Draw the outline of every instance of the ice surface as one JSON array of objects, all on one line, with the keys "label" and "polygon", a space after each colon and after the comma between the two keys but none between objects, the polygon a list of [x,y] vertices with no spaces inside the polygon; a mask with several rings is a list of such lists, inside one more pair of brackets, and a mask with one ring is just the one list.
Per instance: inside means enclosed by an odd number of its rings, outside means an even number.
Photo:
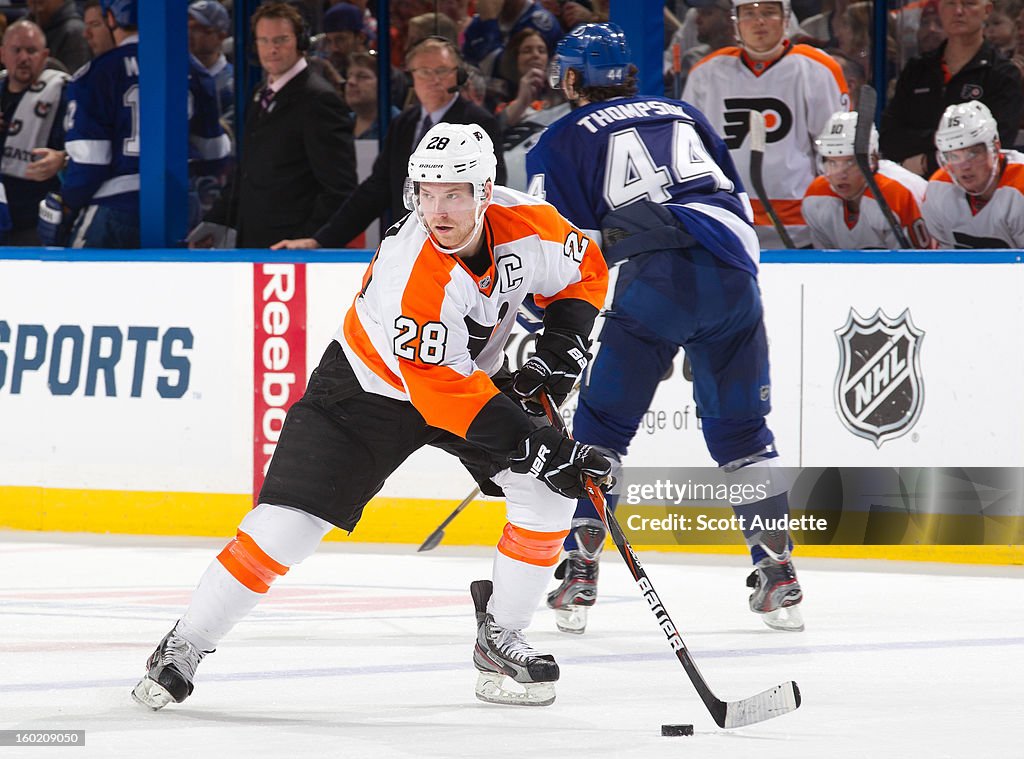
[{"label": "ice surface", "polygon": [[[468,582],[490,576],[490,551],[444,547],[425,555],[407,547],[330,544],[288,574],[200,666],[193,697],[154,714],[136,705],[129,696],[153,647],[181,613],[200,574],[225,541],[0,533],[0,729],[85,729],[85,748],[0,748],[0,756],[221,758],[315,756],[372,757],[662,757],[819,759],[845,757],[1021,759],[1020,725],[1024,696],[1024,567],[968,567],[907,563],[796,559],[805,594],[806,633],[772,632],[747,610],[744,559],[642,553],[648,573],[713,690],[724,700],[740,699],[787,680],[797,680],[805,700],[798,712],[743,729],[725,732],[714,726],[617,554],[605,553],[598,602],[584,636],[557,633],[552,612],[539,608],[529,633],[531,643],[556,655],[563,671],[554,706],[538,708],[494,706],[475,700],[471,650],[475,627]],[[661,737],[662,723],[694,723],[694,737]]]}]

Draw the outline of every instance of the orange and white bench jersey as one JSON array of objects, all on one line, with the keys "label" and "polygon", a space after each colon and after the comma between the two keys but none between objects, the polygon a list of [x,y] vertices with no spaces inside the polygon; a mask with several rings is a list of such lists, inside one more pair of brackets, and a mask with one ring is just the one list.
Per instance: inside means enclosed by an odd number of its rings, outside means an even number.
[{"label": "orange and white bench jersey", "polygon": [[777,213],[798,247],[807,246],[811,241],[800,210],[804,193],[816,175],[814,141],[834,112],[851,108],[848,89],[839,65],[823,51],[803,44],[787,44],[783,56],[765,64],[753,61],[737,46],[724,47],[701,60],[691,71],[682,98],[700,109],[726,142],[754,209],[756,230],[764,248],[781,248],[781,242],[759,200],[755,197],[750,179],[749,112],[754,110],[762,111],[766,122],[766,145],[763,168],[765,190]]},{"label": "orange and white bench jersey", "polygon": [[364,275],[363,286],[334,336],[341,344],[364,391],[411,402],[429,424],[463,437],[486,404],[499,393],[490,377],[504,365],[504,349],[516,319],[517,310],[527,296],[533,294],[538,305],[545,308],[556,302],[574,298],[588,315],[587,331],[604,303],[609,274],[599,247],[558,213],[549,203],[508,188],[496,186],[484,222],[487,245],[475,255],[489,257],[490,264],[482,275],[475,275],[459,257],[437,251],[412,213],[389,230]]},{"label": "orange and white bench jersey", "polygon": [[[900,247],[897,239],[870,189],[866,189],[861,197],[857,214],[849,214],[846,202],[835,193],[825,177],[819,176],[809,186],[802,203],[802,214],[810,232],[812,247],[836,249],[895,249]],[[890,161],[881,159],[875,177],[879,189],[913,247],[918,248],[931,248],[932,243],[921,214],[921,207],[928,181]]]},{"label": "orange and white bench jersey", "polygon": [[946,169],[940,168],[929,180],[922,210],[925,221],[939,248],[1024,248],[1024,154],[1016,151],[1005,150],[1001,152],[1006,163],[992,199],[979,208],[961,188],[955,184]]}]

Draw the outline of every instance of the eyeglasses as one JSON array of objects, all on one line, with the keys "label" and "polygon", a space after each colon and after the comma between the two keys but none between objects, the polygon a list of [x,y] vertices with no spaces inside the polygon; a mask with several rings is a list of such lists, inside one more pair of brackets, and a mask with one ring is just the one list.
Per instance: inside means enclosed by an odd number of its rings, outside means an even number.
[{"label": "eyeglasses", "polygon": [[456,67],[438,67],[433,69],[427,68],[417,68],[410,70],[415,78],[426,81],[442,79],[458,71]]},{"label": "eyeglasses", "polygon": [[258,47],[273,47],[277,48],[285,46],[291,40],[295,39],[293,35],[281,35],[272,38],[262,37],[255,38],[255,42]]},{"label": "eyeglasses", "polygon": [[764,20],[769,21],[782,19],[784,10],[775,3],[771,3],[763,7],[750,5],[742,6],[737,9],[737,19],[740,21]]}]

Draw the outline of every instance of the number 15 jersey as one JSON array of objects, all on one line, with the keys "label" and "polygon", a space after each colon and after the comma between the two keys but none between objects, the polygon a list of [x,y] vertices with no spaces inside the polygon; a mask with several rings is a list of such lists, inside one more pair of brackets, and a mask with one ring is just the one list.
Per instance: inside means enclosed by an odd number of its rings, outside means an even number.
[{"label": "number 15 jersey", "polygon": [[600,231],[605,214],[642,200],[658,203],[672,212],[690,235],[724,262],[755,274],[760,249],[751,224],[753,217],[749,200],[725,144],[698,110],[686,103],[653,96],[638,96],[588,104],[575,110],[550,126],[526,157],[531,194],[541,196],[582,229]]}]

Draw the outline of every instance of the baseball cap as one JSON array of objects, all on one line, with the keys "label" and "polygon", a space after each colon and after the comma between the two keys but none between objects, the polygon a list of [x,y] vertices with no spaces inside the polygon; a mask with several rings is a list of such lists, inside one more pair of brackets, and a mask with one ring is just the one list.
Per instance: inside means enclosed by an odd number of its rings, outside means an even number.
[{"label": "baseball cap", "polygon": [[348,3],[339,3],[327,10],[323,17],[323,25],[325,33],[344,31],[364,32],[364,16],[362,10],[356,6]]},{"label": "baseball cap", "polygon": [[228,13],[224,6],[214,0],[196,0],[188,6],[188,15],[201,25],[213,28],[223,34],[230,34],[230,21]]}]

